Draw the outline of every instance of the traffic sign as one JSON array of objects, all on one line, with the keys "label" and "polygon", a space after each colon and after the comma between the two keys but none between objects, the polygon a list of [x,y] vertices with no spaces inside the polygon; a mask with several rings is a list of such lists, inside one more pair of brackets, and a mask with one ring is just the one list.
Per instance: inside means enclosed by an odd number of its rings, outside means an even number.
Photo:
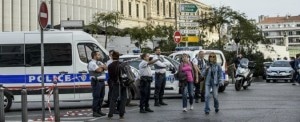
[{"label": "traffic sign", "polygon": [[179,26],[184,27],[198,27],[199,25],[199,23],[195,22],[181,22],[179,25]]},{"label": "traffic sign", "polygon": [[39,25],[40,23],[41,28],[45,29],[47,27],[48,21],[48,11],[46,3],[43,1],[40,6],[39,15],[38,14],[39,20],[38,18],[39,21]]},{"label": "traffic sign", "polygon": [[185,41],[190,42],[199,42],[199,37],[197,36],[186,36],[182,37],[181,43],[182,42],[187,42]]},{"label": "traffic sign", "polygon": [[178,17],[180,18],[178,19],[183,20],[198,20],[199,18],[199,16],[189,16],[183,15]]},{"label": "traffic sign", "polygon": [[174,42],[178,44],[180,43],[181,39],[181,33],[179,31],[175,31],[174,34]]},{"label": "traffic sign", "polygon": [[180,30],[180,33],[183,34],[199,34],[199,30]]},{"label": "traffic sign", "polygon": [[180,12],[195,12],[199,9],[198,8],[195,4],[180,4]]}]

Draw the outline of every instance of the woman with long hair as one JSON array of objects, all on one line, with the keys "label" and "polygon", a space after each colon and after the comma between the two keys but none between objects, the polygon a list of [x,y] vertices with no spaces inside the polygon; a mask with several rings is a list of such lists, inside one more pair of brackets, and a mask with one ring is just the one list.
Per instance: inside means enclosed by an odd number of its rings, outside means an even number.
[{"label": "woman with long hair", "polygon": [[189,60],[189,55],[187,54],[183,54],[181,62],[179,66],[179,71],[177,72],[180,72],[184,74],[186,78],[182,81],[180,81],[182,85],[181,84],[182,89],[183,87],[182,92],[183,108],[183,112],[187,112],[187,93],[189,96],[190,110],[193,110],[193,100],[194,96],[193,92],[194,88],[194,82],[197,83],[198,81],[198,74],[194,65]]},{"label": "woman with long hair", "polygon": [[213,91],[213,95],[214,101],[215,112],[218,113],[219,111],[219,102],[217,97],[218,93],[218,90],[219,86],[223,85],[222,74],[222,70],[220,65],[216,63],[217,61],[216,54],[214,53],[210,53],[209,56],[208,64],[203,72],[203,76],[205,76],[205,107],[204,112],[205,110],[205,114],[209,114],[210,110],[209,104],[210,96],[210,89],[214,90]]}]

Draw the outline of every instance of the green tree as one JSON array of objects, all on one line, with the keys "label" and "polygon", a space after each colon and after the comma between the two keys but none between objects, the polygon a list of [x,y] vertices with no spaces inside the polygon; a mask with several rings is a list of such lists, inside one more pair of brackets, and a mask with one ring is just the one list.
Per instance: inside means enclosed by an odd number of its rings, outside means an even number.
[{"label": "green tree", "polygon": [[222,27],[226,24],[230,24],[232,21],[232,17],[234,13],[234,11],[228,6],[222,6],[218,8],[212,8],[211,13],[209,15],[208,22],[210,30],[211,31],[216,30],[218,33],[219,38],[218,41],[218,45],[219,49],[222,49],[222,38],[221,31]]},{"label": "green tree", "polygon": [[96,26],[95,25],[103,26],[105,29],[105,47],[106,49],[107,45],[108,36],[110,36],[116,33],[116,29],[115,26],[116,26],[120,23],[122,18],[121,17],[119,12],[111,12],[107,13],[96,13],[94,16],[94,20],[91,24],[94,26],[91,27],[98,27]]}]

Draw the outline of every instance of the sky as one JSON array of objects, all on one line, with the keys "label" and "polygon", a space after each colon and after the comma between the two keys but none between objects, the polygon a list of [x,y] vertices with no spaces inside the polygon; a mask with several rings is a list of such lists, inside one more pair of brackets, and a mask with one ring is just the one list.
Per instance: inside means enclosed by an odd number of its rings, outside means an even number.
[{"label": "sky", "polygon": [[250,19],[254,19],[258,20],[258,16],[263,15],[273,17],[280,16],[284,16],[288,14],[292,16],[296,16],[300,15],[300,0],[198,0],[201,2],[205,4],[210,5],[213,7],[225,6],[229,6],[234,10],[244,13],[245,13],[249,20]]}]

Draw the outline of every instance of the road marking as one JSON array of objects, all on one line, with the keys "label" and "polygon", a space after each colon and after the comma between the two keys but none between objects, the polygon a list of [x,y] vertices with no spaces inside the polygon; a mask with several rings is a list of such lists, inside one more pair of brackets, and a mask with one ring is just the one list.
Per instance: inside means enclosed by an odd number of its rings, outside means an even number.
[{"label": "road marking", "polygon": [[[102,116],[104,117],[100,117],[88,120],[86,121],[97,121],[95,120],[101,119],[106,117],[108,116]],[[139,109],[140,108],[137,108],[133,109],[127,111],[129,112],[134,111]]]}]

